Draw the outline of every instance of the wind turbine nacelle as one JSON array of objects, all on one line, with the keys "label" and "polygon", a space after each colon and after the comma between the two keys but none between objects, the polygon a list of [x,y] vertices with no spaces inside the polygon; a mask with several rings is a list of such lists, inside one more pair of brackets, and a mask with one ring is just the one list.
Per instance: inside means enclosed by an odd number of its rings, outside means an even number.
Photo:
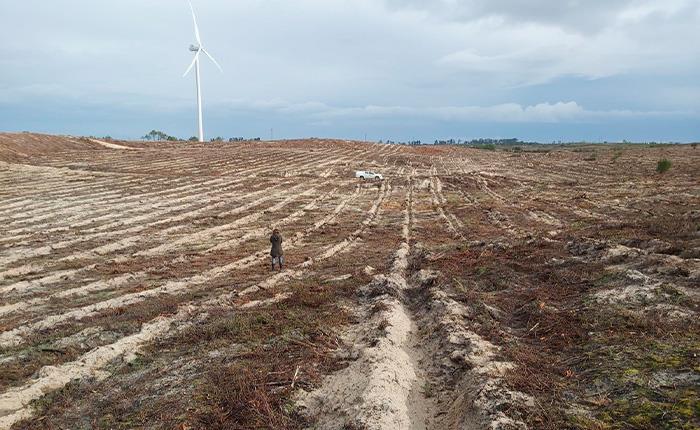
[{"label": "wind turbine nacelle", "polygon": [[200,50],[200,46],[196,45],[190,45],[189,50],[193,52],[198,52]]}]

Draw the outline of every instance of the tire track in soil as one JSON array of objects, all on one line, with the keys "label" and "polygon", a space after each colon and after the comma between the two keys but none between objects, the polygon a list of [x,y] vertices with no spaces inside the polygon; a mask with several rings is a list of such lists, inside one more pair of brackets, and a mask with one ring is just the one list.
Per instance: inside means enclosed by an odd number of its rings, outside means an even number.
[{"label": "tire track in soil", "polygon": [[[70,190],[67,194],[74,193],[78,187],[81,194],[76,196],[72,196],[68,195],[64,196],[51,194],[50,190],[38,190],[32,189],[28,195],[22,196],[23,202],[16,206],[22,206],[26,216],[28,207],[35,207],[34,212],[37,213],[44,210],[49,200],[60,199],[67,202],[72,203],[79,201],[87,201],[99,199],[105,194],[114,191],[116,185],[131,197],[134,192],[139,192],[142,190],[151,190],[149,194],[156,195],[168,192],[172,190],[191,188],[195,187],[205,180],[198,182],[188,181],[187,177],[169,179],[166,183],[161,179],[155,179],[149,181],[146,177],[146,183],[142,180],[138,180],[139,186],[132,186],[128,183],[123,183],[105,182],[101,187],[109,187],[109,190],[102,193],[90,193],[91,188],[83,184],[68,180],[65,188]],[[6,210],[7,213],[16,212],[21,207],[18,207]],[[65,182],[61,180],[61,185]]]},{"label": "tire track in soil", "polygon": [[431,171],[429,186],[431,192],[433,205],[441,218],[442,218],[453,235],[455,235],[464,240],[465,238],[461,232],[461,228],[455,227],[454,223],[461,227],[464,227],[459,220],[451,213],[445,209],[444,205],[447,201],[442,194],[442,187],[437,176],[434,166]]},{"label": "tire track in soil", "polygon": [[[212,227],[189,234],[187,234],[175,240],[168,241],[167,243],[135,253],[134,256],[150,256],[162,254],[176,250],[184,245],[188,245],[205,240],[214,235],[218,236],[223,233],[229,233],[233,230],[256,221],[266,212],[275,211],[279,210],[298,199],[316,191],[320,186],[319,184],[301,192],[295,192],[300,188],[307,185],[303,183],[294,186],[280,193],[273,195],[267,195],[231,210],[220,213],[216,217],[226,217],[240,214],[272,199],[276,199],[289,194],[293,194],[292,195],[266,209],[258,210],[254,213],[239,218],[232,222],[218,226]],[[266,194],[269,190],[262,190]]]}]

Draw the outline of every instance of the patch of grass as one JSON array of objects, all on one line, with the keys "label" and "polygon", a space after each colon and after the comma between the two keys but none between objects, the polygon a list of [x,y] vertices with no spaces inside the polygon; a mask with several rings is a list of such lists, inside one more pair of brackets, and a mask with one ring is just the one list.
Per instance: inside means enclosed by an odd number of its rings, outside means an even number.
[{"label": "patch of grass", "polygon": [[656,171],[661,174],[662,174],[668,171],[672,166],[672,162],[665,158],[657,162]]},{"label": "patch of grass", "polygon": [[435,393],[431,384],[427,381],[422,386],[423,393],[426,398],[431,398],[435,396]]},{"label": "patch of grass", "polygon": [[489,268],[484,266],[479,266],[481,267],[477,267],[475,273],[478,276],[483,276],[489,273],[490,269]]},{"label": "patch of grass", "polygon": [[610,426],[596,419],[591,417],[573,414],[567,417],[567,428],[579,430],[610,430]]},{"label": "patch of grass", "polygon": [[[266,331],[272,318],[271,314],[245,311],[213,318],[213,320],[205,324],[192,326],[180,333],[176,338],[172,339],[172,343],[191,344],[203,343],[215,348],[221,343],[225,344],[231,341],[242,342],[247,342],[257,337],[261,332]],[[210,344],[216,341],[216,345]]]},{"label": "patch of grass", "polygon": [[[517,370],[506,374],[505,380],[509,387],[530,394],[538,400],[538,407],[523,412],[530,428],[547,429],[574,428],[584,429],[661,428],[688,428],[698,395],[696,388],[679,386],[677,378],[667,387],[649,388],[659,375],[676,375],[693,370],[693,344],[697,348],[696,323],[689,326],[647,313],[640,315],[613,307],[587,303],[590,292],[615,282],[622,275],[606,272],[603,262],[571,260],[564,265],[551,266],[552,257],[567,258],[558,245],[537,242],[529,245],[516,243],[512,248],[488,253],[464,253],[441,260],[454,262],[454,266],[442,264],[441,271],[449,271],[451,277],[463,280],[468,286],[458,291],[469,291],[468,303],[474,311],[470,321],[478,333],[502,346],[507,360],[517,363]],[[503,317],[491,320],[498,323],[495,328],[483,322],[477,313],[479,301],[501,309]],[[503,342],[502,325],[507,325],[517,337],[517,341]],[[576,403],[586,405],[593,416],[571,412]],[[490,285],[496,282],[504,284],[505,288],[494,290]],[[661,423],[662,417],[666,417],[673,425]],[[669,339],[667,343],[653,341],[659,339]]]},{"label": "patch of grass", "polygon": [[153,356],[148,356],[138,355],[136,359],[133,360],[128,363],[128,367],[125,367],[124,370],[135,371],[140,370],[145,368],[154,362]]},{"label": "patch of grass", "polygon": [[18,385],[23,382],[44,366],[51,365],[56,365],[66,361],[71,361],[78,357],[81,352],[78,348],[73,347],[69,347],[61,349],[51,349],[44,346],[46,345],[18,349],[14,354],[21,356],[17,359],[1,364],[2,370],[0,373],[0,389],[3,390]]},{"label": "patch of grass", "polygon": [[694,418],[700,415],[700,403],[697,393],[684,393],[688,396],[679,399],[665,398],[648,390],[638,389],[630,399],[615,399],[605,411],[599,415],[599,419],[608,425],[610,429],[624,429],[629,428],[655,430],[686,430],[697,429],[697,422]]},{"label": "patch of grass", "polygon": [[623,279],[625,275],[619,272],[606,272],[599,277],[593,281],[594,285],[601,287],[607,286],[612,283],[618,280]]},{"label": "patch of grass", "polygon": [[[277,383],[277,375],[271,376],[269,367],[261,363],[246,361],[229,366],[216,366],[209,371],[205,381],[200,388],[197,396],[198,403],[205,405],[202,410],[198,410],[193,421],[201,428],[216,430],[232,429],[271,428],[279,429],[298,428],[304,421],[298,416],[291,414],[286,406],[287,396],[275,395],[271,390]],[[279,385],[280,390],[288,391],[289,384]]]},{"label": "patch of grass", "polygon": [[100,341],[87,347],[79,344],[57,348],[52,345],[58,340],[75,334],[88,327],[95,326],[102,327],[105,332],[112,332],[128,335],[138,330],[142,324],[160,315],[167,315],[175,312],[179,303],[185,296],[176,297],[170,296],[113,309],[109,309],[94,316],[77,321],[71,321],[41,331],[29,337],[26,343],[17,347],[3,349],[0,353],[17,355],[21,358],[2,365],[4,370],[0,374],[0,388],[13,386],[31,376],[42,367],[50,365],[56,366],[75,359],[92,348],[109,340]]},{"label": "patch of grass", "polygon": [[579,366],[585,373],[587,382],[614,395],[609,395],[610,401],[600,405],[596,412],[596,417],[612,429],[635,428],[644,429],[678,429],[695,428],[700,411],[700,388],[693,382],[692,373],[697,371],[697,353],[700,348],[697,338],[698,324],[693,322],[689,327],[686,323],[663,318],[659,315],[639,315],[631,313],[621,313],[609,308],[599,309],[592,308],[585,319],[587,326],[596,334],[585,346]]},{"label": "patch of grass", "polygon": [[[226,308],[212,309],[205,320],[197,322],[169,338],[159,339],[144,350],[143,355],[126,367],[116,362],[115,377],[103,382],[83,381],[60,390],[38,403],[36,417],[22,423],[17,428],[70,428],[79,420],[96,429],[117,429],[140,428],[147,423],[154,428],[248,429],[257,428],[294,429],[307,427],[309,423],[295,411],[292,395],[300,387],[308,389],[318,382],[322,373],[334,371],[342,366],[333,355],[339,344],[337,328],[349,322],[349,314],[338,306],[338,299],[352,294],[344,288],[319,285],[306,279],[289,286],[293,296],[276,304],[246,310]],[[134,381],[147,381],[132,387]]]},{"label": "patch of grass", "polygon": [[[292,407],[293,382],[298,386],[308,385],[310,380],[320,369],[331,365],[329,341],[335,342],[328,335],[330,329],[347,321],[347,316],[335,306],[328,295],[304,288],[296,290],[293,297],[266,311],[252,310],[245,316],[236,315],[225,318],[244,319],[233,324],[235,332],[243,333],[243,337],[235,336],[237,343],[244,339],[248,344],[257,345],[250,353],[236,361],[233,365],[219,366],[206,372],[205,381],[197,387],[196,399],[200,407],[194,415],[192,421],[197,427],[216,429],[279,428],[297,428],[309,425]],[[230,337],[233,332],[215,330],[225,337]],[[216,326],[231,327],[227,323],[217,322]]]},{"label": "patch of grass", "polygon": [[590,222],[585,220],[578,220],[570,224],[570,228],[573,230],[581,230],[586,228],[590,226]]},{"label": "patch of grass", "polygon": [[[33,409],[40,412],[53,409],[64,410],[70,407],[72,399],[82,394],[80,388],[81,382],[76,381],[72,381],[60,389],[50,392],[31,403]],[[29,419],[15,424],[12,428],[16,430],[36,428],[49,429],[57,429],[61,426],[56,426],[50,422],[35,426]]]}]

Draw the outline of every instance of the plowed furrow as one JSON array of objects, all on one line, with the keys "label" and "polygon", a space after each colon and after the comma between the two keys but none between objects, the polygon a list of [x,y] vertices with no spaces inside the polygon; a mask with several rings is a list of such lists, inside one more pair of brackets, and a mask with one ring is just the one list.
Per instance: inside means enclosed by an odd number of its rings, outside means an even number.
[{"label": "plowed furrow", "polygon": [[[92,316],[105,309],[114,308],[137,303],[152,297],[160,296],[164,294],[172,295],[182,294],[197,286],[203,285],[215,279],[235,271],[256,265],[267,253],[267,247],[249,256],[245,257],[225,266],[215,267],[201,274],[182,280],[169,281],[160,287],[125,295],[60,314],[46,317],[34,323],[22,326],[12,330],[3,332],[0,336],[0,346],[15,346],[21,343],[25,337],[34,332],[51,327],[68,320],[78,320]],[[320,221],[309,227],[302,233],[292,238],[285,247],[291,250],[298,246],[303,240],[307,236],[320,228],[326,223],[336,218],[338,214],[356,194],[352,194],[341,201],[334,211]],[[370,211],[371,216],[365,222],[374,218],[378,207],[386,193],[382,192]],[[349,244],[345,242],[336,249],[341,249]],[[329,253],[327,248],[323,255]]]}]

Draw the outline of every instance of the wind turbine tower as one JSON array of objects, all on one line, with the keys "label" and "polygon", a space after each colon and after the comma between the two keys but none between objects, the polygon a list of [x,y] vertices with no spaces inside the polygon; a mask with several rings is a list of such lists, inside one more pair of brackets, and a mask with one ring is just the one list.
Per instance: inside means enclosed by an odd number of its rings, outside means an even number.
[{"label": "wind turbine tower", "polygon": [[202,43],[196,17],[191,1],[188,0],[192,15],[194,26],[195,36],[197,43],[196,45],[190,45],[189,50],[195,54],[192,62],[184,74],[183,77],[187,76],[194,66],[195,69],[198,113],[198,137],[200,142],[204,142],[203,116],[200,63],[199,59],[201,53],[204,53],[217,67],[221,72],[224,72],[222,68],[209,52],[207,52]]}]

